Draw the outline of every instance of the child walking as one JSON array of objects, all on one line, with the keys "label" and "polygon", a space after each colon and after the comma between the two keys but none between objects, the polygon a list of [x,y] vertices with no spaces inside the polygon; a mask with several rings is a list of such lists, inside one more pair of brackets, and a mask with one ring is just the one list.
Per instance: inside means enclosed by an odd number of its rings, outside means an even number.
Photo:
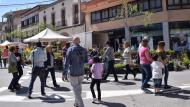
[{"label": "child walking", "polygon": [[[100,62],[102,61],[98,58],[100,57],[94,57],[93,60],[93,64],[91,68],[92,77],[92,81],[90,87],[93,98],[92,104],[93,103],[100,103],[101,101],[101,92],[100,85],[102,78],[103,70],[103,66]],[[98,94],[98,101],[96,98],[95,91],[94,90],[94,86],[96,83]]]},{"label": "child walking", "polygon": [[153,79],[154,83],[155,95],[156,95],[160,94],[160,90],[162,81],[162,75],[163,77],[162,72],[164,68],[164,65],[159,61],[158,60],[158,55],[154,55],[153,57],[153,61],[151,65],[152,69]]}]

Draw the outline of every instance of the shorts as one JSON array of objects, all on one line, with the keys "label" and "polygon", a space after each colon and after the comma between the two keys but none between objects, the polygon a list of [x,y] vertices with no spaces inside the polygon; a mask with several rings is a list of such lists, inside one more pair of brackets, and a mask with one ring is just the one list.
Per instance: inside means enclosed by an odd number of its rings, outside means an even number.
[{"label": "shorts", "polygon": [[153,79],[154,81],[154,88],[161,88],[162,79]]}]

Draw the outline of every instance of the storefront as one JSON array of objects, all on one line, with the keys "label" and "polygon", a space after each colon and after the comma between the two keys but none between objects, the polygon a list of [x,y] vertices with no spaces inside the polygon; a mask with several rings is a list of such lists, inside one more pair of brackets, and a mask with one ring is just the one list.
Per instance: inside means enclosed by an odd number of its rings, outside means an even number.
[{"label": "storefront", "polygon": [[179,21],[177,22],[169,22],[169,27],[170,31],[169,35],[170,33],[170,42],[171,40],[170,44],[170,48],[173,49],[174,49],[176,45],[175,44],[180,42],[182,40],[186,42],[187,48],[189,48],[190,46],[189,47],[190,39],[190,21]]},{"label": "storefront", "polygon": [[149,47],[152,49],[156,49],[157,44],[158,42],[163,40],[163,37],[162,24],[160,23],[156,24],[154,24],[147,26],[142,26],[144,25],[131,27],[129,28],[130,32],[131,42],[131,46],[132,50],[137,50],[139,45],[139,43],[142,39],[143,37],[147,36],[149,39]]}]

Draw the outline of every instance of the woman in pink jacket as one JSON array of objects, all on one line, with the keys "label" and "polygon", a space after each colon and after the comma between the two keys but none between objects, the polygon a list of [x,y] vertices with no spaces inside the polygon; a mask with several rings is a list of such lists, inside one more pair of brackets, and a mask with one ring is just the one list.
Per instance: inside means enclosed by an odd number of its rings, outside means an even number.
[{"label": "woman in pink jacket", "polygon": [[7,62],[9,55],[8,46],[6,46],[2,53],[2,57],[4,66],[5,69],[6,67]]}]

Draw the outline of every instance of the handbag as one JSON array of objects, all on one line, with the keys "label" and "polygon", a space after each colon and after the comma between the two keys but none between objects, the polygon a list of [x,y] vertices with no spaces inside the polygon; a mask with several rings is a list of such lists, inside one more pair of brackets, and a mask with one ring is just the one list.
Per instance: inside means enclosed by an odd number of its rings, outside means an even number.
[{"label": "handbag", "polygon": [[17,72],[17,70],[16,65],[9,65],[8,67],[8,71],[9,73],[13,73]]}]

